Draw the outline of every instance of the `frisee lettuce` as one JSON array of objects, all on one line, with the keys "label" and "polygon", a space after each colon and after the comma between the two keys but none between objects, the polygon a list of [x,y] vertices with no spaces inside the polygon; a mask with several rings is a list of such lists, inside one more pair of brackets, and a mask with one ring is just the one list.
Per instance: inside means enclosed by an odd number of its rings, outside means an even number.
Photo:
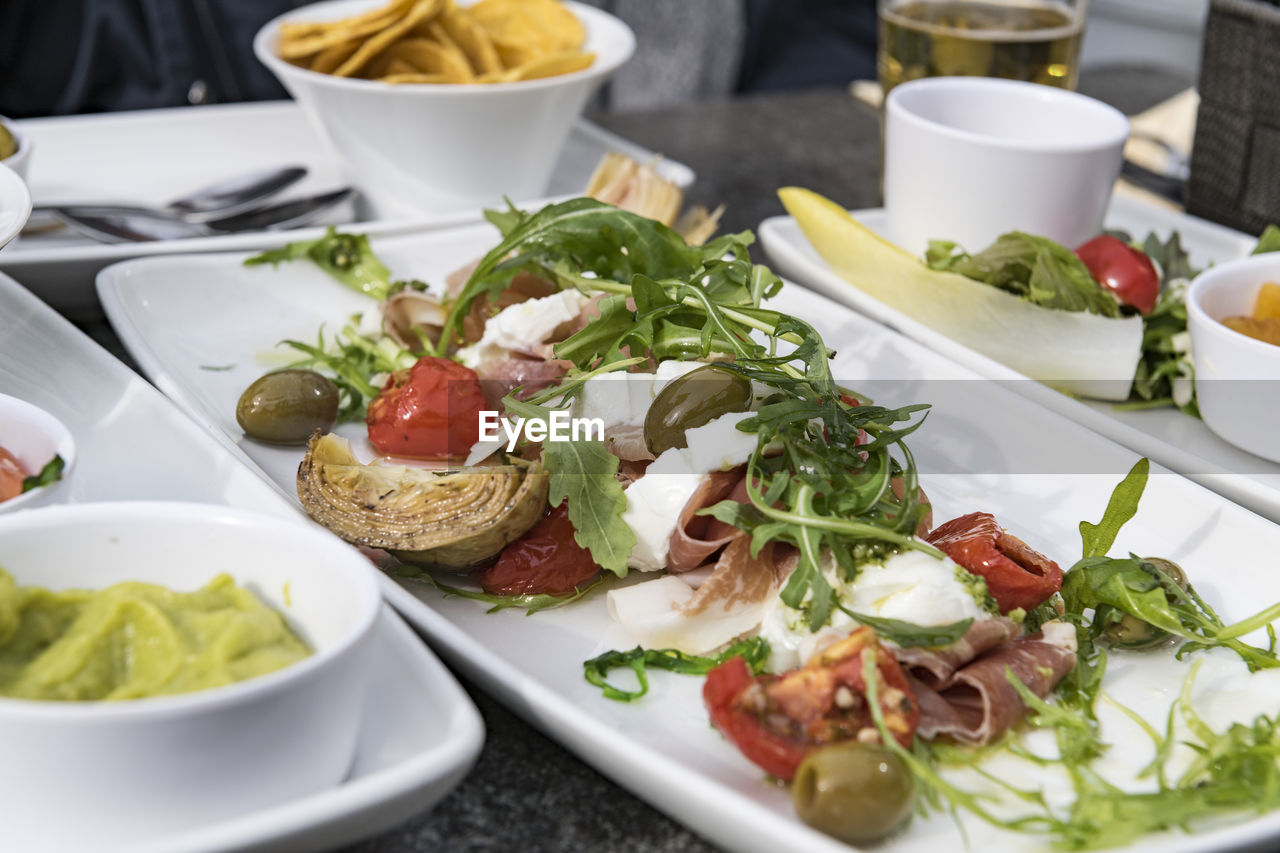
[{"label": "frisee lettuce", "polygon": [[[717,655],[704,657],[693,655],[673,649],[654,650],[637,647],[628,651],[609,651],[584,662],[584,678],[591,684],[601,689],[604,697],[615,701],[630,702],[645,696],[650,688],[646,670],[650,668],[661,669],[681,674],[704,675],[717,666],[735,657],[742,657],[753,674],[761,673],[770,655],[770,645],[762,637],[752,637],[732,643]],[[612,670],[626,667],[633,671],[638,683],[638,690],[627,690],[608,682],[608,675]]]},{"label": "frisee lettuce", "polygon": [[391,289],[390,272],[373,252],[367,235],[340,232],[332,225],[321,238],[310,241],[292,242],[279,249],[269,250],[245,260],[245,266],[252,266],[268,263],[275,265],[287,261],[309,259],[335,279],[352,289],[379,300],[387,298]]}]

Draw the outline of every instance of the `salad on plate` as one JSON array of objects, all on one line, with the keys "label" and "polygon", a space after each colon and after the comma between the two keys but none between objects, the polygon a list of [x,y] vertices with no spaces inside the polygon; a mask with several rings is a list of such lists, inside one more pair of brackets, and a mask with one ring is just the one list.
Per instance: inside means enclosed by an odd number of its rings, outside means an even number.
[{"label": "salad on plate", "polygon": [[[1097,522],[1080,522],[1081,556],[1041,554],[982,507],[937,524],[908,443],[925,425],[929,405],[881,406],[832,376],[832,347],[809,321],[771,306],[784,283],[750,258],[750,232],[691,242],[664,224],[593,199],[579,198],[527,213],[513,208],[487,214],[502,238],[484,257],[440,286],[393,278],[363,237],[335,233],[252,261],[315,261],[345,284],[374,298],[336,334],[287,343],[300,357],[281,397],[240,401],[269,424],[301,416],[263,440],[299,442],[298,497],[313,518],[394,572],[499,610],[604,607],[632,645],[574,662],[606,701],[644,703],[652,668],[700,676],[707,719],[743,756],[742,770],[788,787],[800,818],[837,838],[859,845],[911,830],[912,814],[947,810],[1072,849],[1123,845],[1161,829],[1198,829],[1211,819],[1280,807],[1276,719],[1265,714],[1215,729],[1192,701],[1200,659],[1240,675],[1280,667],[1272,628],[1280,603],[1226,625],[1177,564],[1161,557],[1111,553],[1119,531],[1138,511],[1149,473],[1144,459],[1121,481]],[[1109,670],[1132,662],[1182,673],[1183,689],[1158,719],[1122,707],[1154,754],[1147,768],[1109,767]],[[327,432],[335,420],[364,418],[367,446]],[[1058,780],[1055,796],[1019,783],[1009,764]],[[957,266],[980,263],[950,251],[937,262]]]},{"label": "salad on plate", "polygon": [[[1123,408],[1175,406],[1190,415],[1197,416],[1185,299],[1188,283],[1197,274],[1176,232],[1163,241],[1153,232],[1140,242],[1124,232],[1104,233],[1075,248],[1062,246],[1047,238],[1021,232],[1003,234],[990,246],[974,253],[945,239],[932,240],[923,260],[888,243],[838,205],[810,190],[792,187],[778,191],[784,205],[818,253],[841,277],[883,302],[951,338],[1024,374],[1083,397],[1113,401]],[[1253,253],[1280,250],[1280,228],[1271,225],[1261,236]]]}]

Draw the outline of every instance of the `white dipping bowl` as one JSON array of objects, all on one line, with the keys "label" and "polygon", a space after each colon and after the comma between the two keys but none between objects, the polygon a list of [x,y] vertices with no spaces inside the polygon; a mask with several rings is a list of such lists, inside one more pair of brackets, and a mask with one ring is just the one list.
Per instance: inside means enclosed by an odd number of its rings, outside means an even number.
[{"label": "white dipping bowl", "polygon": [[14,171],[24,182],[27,178],[29,165],[33,148],[33,143],[28,134],[24,131],[12,120],[0,115],[0,122],[9,132],[17,144],[17,150],[10,156],[1,160],[0,163]]},{"label": "white dipping bowl", "polygon": [[494,84],[391,84],[312,72],[290,64],[276,55],[280,22],[341,19],[385,4],[385,0],[331,0],[298,8],[264,25],[253,41],[255,53],[324,132],[343,161],[350,180],[381,210],[409,208],[426,212],[457,210],[502,203],[504,196],[521,201],[543,195],[568,134],[592,93],[634,52],[634,35],[623,22],[604,12],[575,2],[566,3],[587,30],[584,50],[597,54],[593,65],[581,71],[542,79]]},{"label": "white dipping bowl", "polygon": [[923,254],[931,239],[956,241],[973,253],[985,248],[1001,234],[1014,230],[1045,236],[1072,248],[1100,233],[1113,186],[1119,174],[1130,125],[1123,114],[1109,105],[1076,93],[1029,82],[973,77],[944,77],[913,80],[893,88],[886,99],[884,195],[889,239],[912,254]]},{"label": "white dipping bowl", "polygon": [[65,493],[64,483],[70,477],[75,459],[75,445],[71,433],[61,421],[41,408],[15,397],[0,394],[0,446],[13,455],[31,475],[37,474],[56,454],[64,460],[62,479],[29,491],[6,501],[0,501],[0,514],[48,503]]},{"label": "white dipping bowl", "polygon": [[1198,404],[1202,418],[1210,429],[1232,444],[1271,461],[1280,462],[1280,347],[1243,335],[1223,325],[1221,320],[1229,316],[1251,315],[1258,292],[1265,282],[1280,282],[1280,255],[1264,254],[1216,265],[1197,276],[1188,290],[1187,303]]},{"label": "white dipping bowl", "polygon": [[127,849],[163,835],[239,815],[322,790],[343,781],[353,760],[369,665],[371,632],[381,603],[372,566],[357,551],[314,526],[216,506],[178,503],[128,502],[49,507],[0,518],[0,564],[22,585],[98,589],[125,580],[145,581],[184,591],[197,589],[224,571],[282,613],[315,653],[307,659],[268,675],[200,692],[127,701],[71,703],[0,699],[0,789],[4,794],[4,849],[77,850]]}]

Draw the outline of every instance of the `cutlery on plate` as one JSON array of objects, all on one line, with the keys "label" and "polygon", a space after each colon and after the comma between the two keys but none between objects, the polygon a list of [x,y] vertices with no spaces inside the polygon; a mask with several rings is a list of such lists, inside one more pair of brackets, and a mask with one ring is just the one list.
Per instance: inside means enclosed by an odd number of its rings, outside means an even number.
[{"label": "cutlery on plate", "polygon": [[210,237],[249,231],[285,230],[312,222],[323,213],[351,196],[352,188],[342,188],[317,195],[283,202],[203,222],[193,222],[154,210],[130,210],[124,213],[106,211],[92,206],[50,208],[78,233],[109,243],[143,242]]},{"label": "cutlery on plate", "polygon": [[196,190],[159,207],[109,202],[77,202],[36,205],[32,211],[33,223],[28,227],[38,231],[60,222],[59,209],[75,208],[87,216],[110,217],[159,215],[192,222],[204,222],[229,216],[251,209],[296,183],[309,173],[303,166],[286,166],[259,170],[226,178]]}]

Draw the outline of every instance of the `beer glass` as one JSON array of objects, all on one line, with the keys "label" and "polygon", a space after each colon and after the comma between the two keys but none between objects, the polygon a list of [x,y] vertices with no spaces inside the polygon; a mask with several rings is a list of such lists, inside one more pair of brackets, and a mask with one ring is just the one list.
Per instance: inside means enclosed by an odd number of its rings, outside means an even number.
[{"label": "beer glass", "polygon": [[1088,0],[878,0],[879,18],[878,76],[885,93],[900,83],[917,78],[939,76],[985,76],[1030,81],[1072,90],[1076,89],[1079,56]]}]

